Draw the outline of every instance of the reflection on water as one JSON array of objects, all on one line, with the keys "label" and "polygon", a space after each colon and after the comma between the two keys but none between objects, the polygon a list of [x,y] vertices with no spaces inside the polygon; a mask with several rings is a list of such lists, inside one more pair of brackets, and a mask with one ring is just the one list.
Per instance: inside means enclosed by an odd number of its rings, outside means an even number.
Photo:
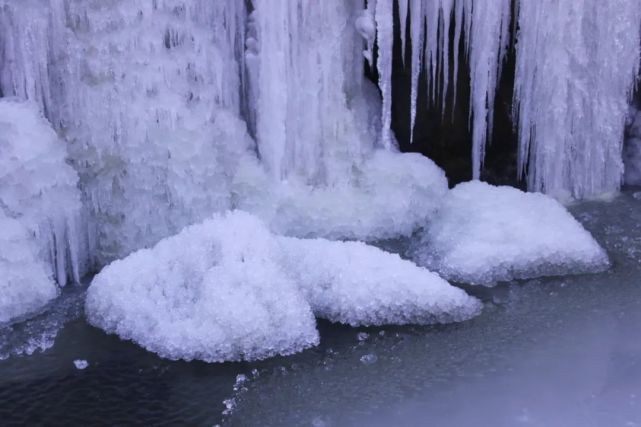
[{"label": "reflection on water", "polygon": [[[0,421],[21,423],[131,425],[238,425],[385,426],[389,425],[492,426],[534,425],[539,426],[641,426],[641,202],[629,192],[610,203],[586,203],[572,207],[573,212],[608,250],[615,265],[611,271],[597,275],[534,280],[472,291],[485,301],[484,314],[468,323],[436,327],[368,328],[353,329],[321,322],[322,346],[291,357],[271,359],[260,363],[209,364],[166,361],[87,325],[82,318],[82,291],[70,291],[46,313],[31,321],[0,330],[0,357],[12,355],[0,363]],[[74,360],[88,360],[89,366],[83,370],[75,369]],[[41,341],[48,350],[28,355]]]}]

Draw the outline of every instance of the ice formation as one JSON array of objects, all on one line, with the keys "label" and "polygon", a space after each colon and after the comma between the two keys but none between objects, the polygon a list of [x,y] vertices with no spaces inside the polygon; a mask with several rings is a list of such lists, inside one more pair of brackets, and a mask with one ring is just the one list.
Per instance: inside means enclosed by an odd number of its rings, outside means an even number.
[{"label": "ice formation", "polygon": [[15,318],[38,311],[50,301],[58,295],[59,290],[46,268],[46,264],[39,258],[37,245],[29,231],[22,223],[15,219],[7,217],[0,211],[0,324],[10,321]]},{"label": "ice formation", "polygon": [[605,252],[594,239],[558,201],[539,193],[526,193],[511,187],[497,187],[476,181],[459,185],[449,192],[437,215],[427,228],[420,242],[412,250],[412,258],[420,265],[424,265],[450,281],[480,285],[492,285],[498,282],[552,275],[598,272],[608,268],[609,262]]},{"label": "ice formation", "polygon": [[281,248],[281,261],[285,270],[300,287],[316,316],[354,326],[393,324],[423,324],[457,322],[469,319],[480,313],[481,303],[458,288],[452,286],[436,274],[401,258],[360,242],[345,242],[316,239],[309,240],[283,237],[279,240]]},{"label": "ice formation", "polygon": [[641,111],[635,108],[631,108],[628,117],[628,129],[627,136],[624,147],[625,177],[625,182],[630,185],[641,185]]},{"label": "ice formation", "polygon": [[[452,103],[456,103],[456,82],[459,69],[459,49],[463,38],[470,69],[470,109],[472,133],[472,160],[473,176],[478,179],[482,167],[486,144],[492,135],[495,95],[506,55],[513,38],[516,48],[516,64],[514,110],[519,136],[519,173],[527,176],[530,189],[564,197],[584,198],[618,191],[623,171],[621,156],[625,116],[630,95],[639,74],[641,34],[641,2],[631,0],[560,2],[553,0],[516,0],[516,16],[512,16],[513,1],[507,0],[485,1],[463,0],[398,0],[401,32],[405,25],[404,17],[409,16],[410,40],[406,41],[402,32],[401,44],[411,43],[411,57],[408,62],[411,71],[410,122],[413,130],[416,119],[419,73],[424,72],[427,78],[429,103],[440,105],[444,114],[449,90],[452,94]],[[391,68],[393,43],[391,37],[394,20],[390,1],[376,4],[376,24],[379,53],[377,62],[383,99],[382,116],[382,135],[388,135],[391,119]]]},{"label": "ice formation", "polygon": [[331,0],[312,2],[304,0],[287,0],[277,2],[253,1],[254,9],[251,13],[245,58],[247,67],[250,128],[254,130],[260,157],[270,176],[278,180],[298,177],[308,184],[333,184],[347,180],[354,165],[358,166],[364,156],[371,151],[378,137],[379,126],[377,122],[380,98],[375,87],[364,78],[362,54],[363,36],[371,35],[371,24],[356,26],[355,22],[368,23],[357,15],[363,10],[357,1]]},{"label": "ice formation", "polygon": [[228,185],[236,162],[252,144],[244,123],[239,117],[241,101],[241,68],[238,62],[242,57],[245,15],[244,2],[233,1],[177,0],[149,1],[145,0],[104,2],[97,0],[81,2],[61,0],[52,3],[0,1],[1,53],[0,92],[36,101],[54,125],[66,138],[73,164],[80,174],[82,187],[93,221],[98,260],[102,263],[153,243],[218,210],[228,209],[231,203]]},{"label": "ice formation", "polygon": [[641,37],[641,2],[625,0],[606,1],[588,0],[577,2],[560,2],[553,0],[519,0],[519,10],[515,98],[519,132],[519,167],[522,172],[527,168],[529,189],[562,196],[568,194],[578,198],[616,192],[622,182],[623,166],[621,152],[629,99],[639,72]]},{"label": "ice formation", "polygon": [[248,213],[234,211],[216,216],[198,225],[190,226],[177,235],[163,240],[151,249],[143,249],[104,268],[94,279],[87,293],[86,311],[89,322],[109,332],[134,341],[149,350],[169,359],[216,361],[260,359],[278,354],[291,354],[318,343],[313,315],[334,321],[357,325],[448,323],[466,320],[480,313],[481,303],[429,271],[401,258],[360,242],[336,242],[322,239],[308,240],[273,235],[264,223]]},{"label": "ice formation", "polygon": [[104,268],[94,279],[87,293],[86,311],[89,322],[107,331],[134,341],[147,349],[169,359],[202,360],[210,362],[260,359],[280,354],[290,354],[318,344],[318,336],[312,311],[297,287],[282,271],[270,256],[277,248],[274,238],[261,222],[245,213],[234,212],[213,217],[201,224],[186,228],[178,235],[162,240],[152,249],[143,249]]},{"label": "ice formation", "polygon": [[352,177],[349,183],[313,187],[296,179],[271,184],[264,172],[250,164],[241,169],[237,175],[234,188],[237,195],[236,206],[260,217],[266,221],[274,232],[297,237],[322,237],[334,239],[356,239],[369,241],[411,234],[414,230],[426,223],[434,214],[447,190],[447,180],[443,171],[427,158],[417,154],[391,152],[376,150],[362,165],[351,172]]}]

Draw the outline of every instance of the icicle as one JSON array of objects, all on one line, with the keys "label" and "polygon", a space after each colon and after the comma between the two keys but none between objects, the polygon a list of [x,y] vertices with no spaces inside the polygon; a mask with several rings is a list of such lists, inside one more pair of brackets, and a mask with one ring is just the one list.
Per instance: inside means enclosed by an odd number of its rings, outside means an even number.
[{"label": "icicle", "polygon": [[458,84],[459,64],[460,49],[464,17],[464,1],[460,0],[455,1],[454,10],[455,27],[454,31],[453,52],[453,73],[452,80],[453,78],[452,105],[452,119],[454,116],[458,92],[457,88]]},{"label": "icicle", "polygon": [[400,25],[401,45],[402,53],[401,51],[403,64],[405,64],[406,39],[406,35],[408,14],[408,4],[409,0],[398,0],[399,15]]},{"label": "icicle", "polygon": [[495,1],[475,1],[467,4],[466,16],[471,25],[471,34],[468,38],[471,74],[471,106],[470,110],[472,117],[472,162],[474,179],[479,179],[485,153],[485,145],[492,133],[495,95],[508,41],[506,36],[511,14],[511,0],[497,0]]},{"label": "icicle", "polygon": [[519,26],[515,83],[514,108],[518,118],[519,138],[519,174],[527,170],[529,190],[542,191],[561,197],[589,197],[617,191],[620,185],[622,172],[621,148],[629,98],[639,71],[639,58],[641,11],[641,2],[624,0],[602,1],[560,2],[553,0],[521,0],[519,7]]},{"label": "icicle", "polygon": [[393,28],[393,1],[381,0],[376,3],[375,18],[377,29],[378,54],[377,61],[377,68],[379,72],[379,84],[382,94],[383,102],[381,119],[382,123],[381,138],[381,144],[386,149],[390,149],[393,145],[391,139],[391,115],[392,93],[391,81],[392,75]]},{"label": "icicle", "polygon": [[413,140],[417,105],[418,87],[419,77],[422,65],[422,59],[424,32],[424,17],[422,9],[422,0],[411,0],[410,9],[410,23],[411,45],[411,81],[410,136],[410,144]]},{"label": "icicle", "polygon": [[[450,78],[449,60],[450,46],[450,36],[451,18],[454,4],[454,0],[441,0],[441,23],[440,27],[441,41],[441,60],[442,85],[441,90],[441,103],[442,115],[444,116],[446,108],[446,98],[448,93]],[[456,53],[456,47],[453,52]]]}]

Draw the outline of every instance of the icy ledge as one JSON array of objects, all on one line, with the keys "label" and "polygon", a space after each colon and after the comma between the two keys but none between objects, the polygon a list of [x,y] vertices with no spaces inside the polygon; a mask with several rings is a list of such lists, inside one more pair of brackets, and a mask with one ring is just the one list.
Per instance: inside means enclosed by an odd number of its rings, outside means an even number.
[{"label": "icy ledge", "polygon": [[511,187],[498,187],[474,181],[458,185],[448,193],[438,213],[429,224],[419,242],[411,250],[411,256],[419,264],[438,272],[442,277],[455,282],[491,286],[498,282],[545,276],[599,272],[609,268],[609,261],[606,253],[593,238],[560,203],[550,197],[537,193],[526,193]]},{"label": "icy ledge", "polygon": [[244,212],[235,211],[215,216],[201,224],[188,227],[177,235],[163,240],[153,248],[141,250],[108,266],[95,277],[87,293],[86,311],[89,322],[124,339],[129,339],[165,358],[190,360],[197,359],[212,362],[261,359],[279,354],[290,354],[318,344],[314,315],[354,325],[392,323],[442,323],[469,319],[480,312],[480,302],[426,270],[365,244],[286,238],[273,235],[260,220]]}]

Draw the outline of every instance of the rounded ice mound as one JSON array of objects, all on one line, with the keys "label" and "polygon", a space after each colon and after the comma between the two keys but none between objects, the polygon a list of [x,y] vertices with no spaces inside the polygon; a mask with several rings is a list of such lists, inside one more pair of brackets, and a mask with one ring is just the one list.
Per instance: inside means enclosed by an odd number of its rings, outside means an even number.
[{"label": "rounded ice mound", "polygon": [[58,296],[59,289],[49,276],[44,263],[37,258],[37,247],[27,229],[17,220],[6,217],[0,211],[0,324],[25,315],[38,311],[50,301]]},{"label": "rounded ice mound", "polygon": [[255,214],[267,222],[274,233],[304,238],[321,237],[331,239],[352,239],[370,241],[408,235],[429,220],[436,211],[448,189],[447,180],[443,171],[430,160],[418,154],[376,150],[359,167],[355,166],[348,180],[332,184],[316,185],[306,184],[294,177],[285,182],[273,182],[256,166],[248,165],[238,171],[235,184],[239,208]]},{"label": "rounded ice mound", "polygon": [[490,286],[498,282],[544,276],[596,272],[609,268],[608,256],[591,235],[557,200],[539,193],[526,193],[511,187],[499,187],[476,181],[458,185],[448,193],[437,215],[428,225],[421,239],[410,251],[417,263],[438,272],[446,279],[456,282]]},{"label": "rounded ice mound", "polygon": [[316,316],[330,320],[355,326],[446,323],[466,320],[480,313],[481,303],[458,288],[452,286],[436,274],[403,259],[398,256],[360,242],[340,242],[321,239],[309,240],[281,237],[279,241],[281,248],[281,261],[285,269],[302,289]]},{"label": "rounded ice mound", "polygon": [[271,256],[276,249],[274,237],[259,220],[243,212],[232,212],[215,216],[200,224],[188,227],[177,235],[163,240],[151,249],[143,249],[106,267],[94,279],[87,293],[86,312],[90,323],[122,338],[132,340],[149,350],[169,359],[200,360],[211,362],[253,360],[294,353],[317,344],[319,339],[311,309],[296,286],[282,272]]}]

